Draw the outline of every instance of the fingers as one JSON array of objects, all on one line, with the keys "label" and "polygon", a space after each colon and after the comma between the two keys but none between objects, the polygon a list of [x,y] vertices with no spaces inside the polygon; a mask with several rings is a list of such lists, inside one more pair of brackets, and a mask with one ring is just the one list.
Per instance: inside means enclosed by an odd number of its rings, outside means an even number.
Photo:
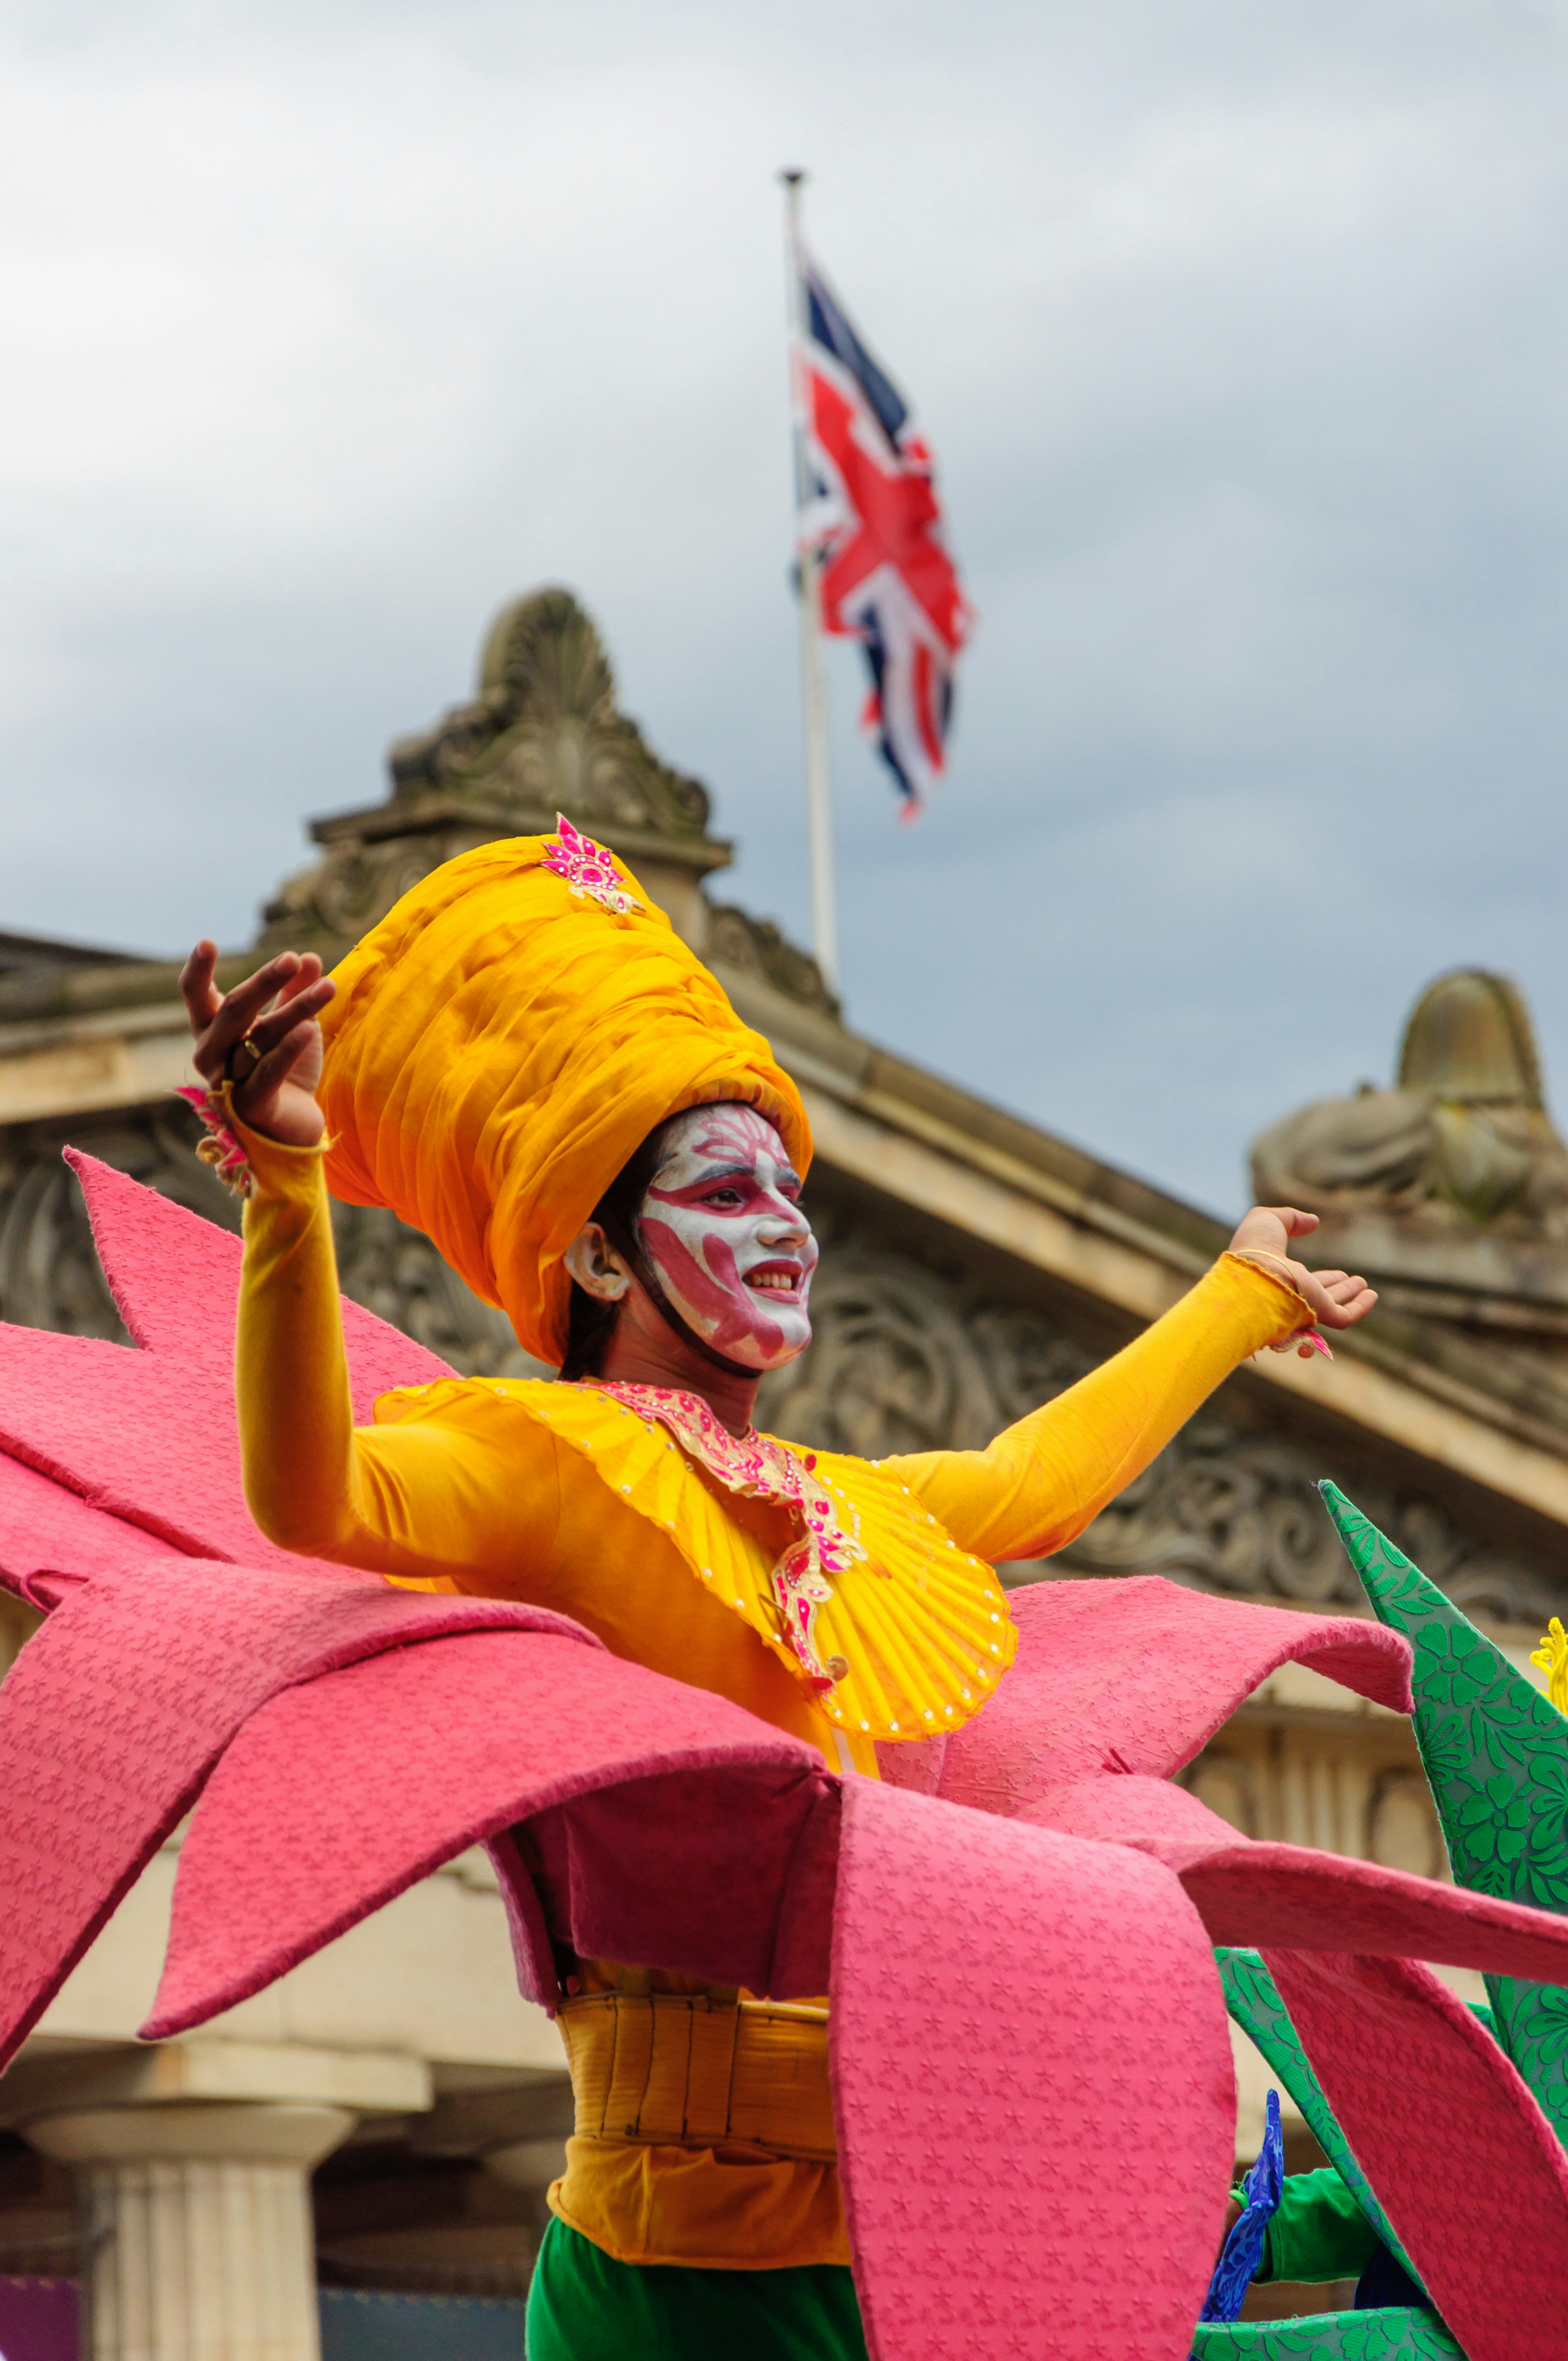
[{"label": "fingers", "polygon": [[307,1028],[334,994],[335,987],[330,979],[321,978],[280,1001],[276,1007],[249,1026],[238,1038],[253,1043],[262,1061],[301,1028]]},{"label": "fingers", "polygon": [[312,1047],[314,1028],[311,1021],[302,1018],[278,1044],[271,1048],[244,1082],[236,1085],[232,1100],[241,1121],[249,1122],[253,1115],[260,1117],[270,1111],[281,1088]]},{"label": "fingers", "polygon": [[1266,1209],[1275,1214],[1284,1225],[1287,1236],[1293,1238],[1308,1236],[1320,1226],[1320,1216],[1290,1207],[1282,1206]]},{"label": "fingers", "polygon": [[[206,1079],[214,1081],[224,1072],[233,1048],[247,1036],[266,1005],[294,977],[302,963],[297,954],[287,952],[278,956],[224,995],[217,994],[211,985],[211,967],[207,970],[212,1007],[203,1027],[199,1033],[192,1061]],[[193,960],[210,946],[199,946]]]},{"label": "fingers", "polygon": [[214,976],[218,953],[215,943],[204,937],[194,946],[182,969],[180,980],[180,988],[186,1005],[192,1034],[198,1038],[212,1022],[221,1005],[221,996],[215,990]]},{"label": "fingers", "polygon": [[1376,1291],[1362,1282],[1355,1282],[1358,1291],[1348,1299],[1330,1301],[1329,1308],[1319,1312],[1319,1325],[1338,1330],[1348,1328],[1365,1317],[1375,1306],[1378,1299]]},{"label": "fingers", "polygon": [[298,964],[293,975],[285,980],[278,994],[279,1003],[285,1002],[311,986],[323,975],[323,962],[316,953],[306,953],[299,958]]}]

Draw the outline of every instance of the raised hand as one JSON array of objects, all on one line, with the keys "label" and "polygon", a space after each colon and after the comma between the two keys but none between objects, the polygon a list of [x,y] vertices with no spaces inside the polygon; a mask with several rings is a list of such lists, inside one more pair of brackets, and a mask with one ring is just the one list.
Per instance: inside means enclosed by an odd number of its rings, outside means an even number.
[{"label": "raised hand", "polygon": [[[1338,1270],[1311,1269],[1288,1254],[1289,1241],[1309,1235],[1319,1226],[1319,1216],[1289,1207],[1255,1207],[1245,1216],[1230,1242],[1231,1251],[1257,1260],[1264,1268],[1274,1268],[1289,1279],[1308,1304],[1319,1327],[1341,1331],[1355,1324],[1372,1311],[1378,1298],[1363,1277]],[[1274,1347],[1277,1352],[1291,1349],[1288,1338]],[[1312,1347],[1299,1347],[1304,1358]]]},{"label": "raised hand", "polygon": [[198,1072],[211,1084],[232,1081],[234,1112],[247,1126],[288,1146],[311,1147],[320,1142],[325,1123],[315,1095],[323,1063],[323,1040],[318,1016],[336,990],[315,954],[281,953],[225,995],[215,987],[216,946],[205,938],[195,946],[181,972],[181,984],[195,1043],[192,1058]]}]

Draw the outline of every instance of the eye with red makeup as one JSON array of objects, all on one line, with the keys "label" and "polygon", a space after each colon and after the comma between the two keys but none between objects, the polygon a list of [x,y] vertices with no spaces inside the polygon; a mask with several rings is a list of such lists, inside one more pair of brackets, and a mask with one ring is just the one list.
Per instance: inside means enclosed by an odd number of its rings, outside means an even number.
[{"label": "eye with red makeup", "polygon": [[689,1324],[718,1351],[761,1372],[794,1359],[811,1340],[806,1300],[818,1250],[799,1201],[801,1185],[776,1129],[751,1107],[726,1104],[692,1109],[669,1126],[663,1160],[639,1213],[639,1237],[666,1292]]}]

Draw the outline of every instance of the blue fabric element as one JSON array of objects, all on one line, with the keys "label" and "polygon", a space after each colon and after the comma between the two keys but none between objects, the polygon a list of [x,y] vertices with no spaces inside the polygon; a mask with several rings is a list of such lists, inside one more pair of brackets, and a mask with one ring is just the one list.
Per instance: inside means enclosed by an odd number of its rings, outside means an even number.
[{"label": "blue fabric element", "polygon": [[524,2361],[526,2301],[522,2299],[447,2297],[326,2289],[319,2290],[323,2361],[429,2361],[433,2355],[444,2361]]},{"label": "blue fabric element", "polygon": [[834,356],[855,381],[895,452],[899,446],[899,437],[909,414],[908,405],[891,379],[867,348],[814,261],[804,262],[803,278],[810,336]]},{"label": "blue fabric element", "polygon": [[1396,2257],[1381,2242],[1357,2280],[1354,2300],[1354,2311],[1364,2312],[1399,2307],[1430,2312],[1430,2300]]},{"label": "blue fabric element", "polygon": [[1272,2087],[1267,2093],[1264,2138],[1259,2157],[1242,2182],[1245,2209],[1227,2237],[1199,2318],[1202,2322],[1233,2323],[1238,2316],[1251,2281],[1262,2259],[1267,2225],[1278,2206],[1283,2185],[1283,2147],[1278,2093]]}]

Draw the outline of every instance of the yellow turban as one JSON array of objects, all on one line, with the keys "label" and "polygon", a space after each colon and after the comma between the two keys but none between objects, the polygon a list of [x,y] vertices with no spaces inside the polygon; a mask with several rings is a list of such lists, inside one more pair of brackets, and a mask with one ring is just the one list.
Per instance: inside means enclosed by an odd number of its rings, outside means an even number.
[{"label": "yellow turban", "polygon": [[448,862],[416,885],[335,969],[336,994],[323,1018],[327,1046],[322,1093],[329,1138],[327,1185],[341,1201],[388,1207],[425,1234],[478,1297],[506,1311],[522,1345],[538,1358],[558,1365],[565,1351],[570,1281],[561,1257],[627,1159],[660,1121],[694,1104],[749,1102],[777,1127],[803,1176],[812,1153],[809,1127],[797,1091],[762,1037],[740,1024],[721,989],[630,874],[566,825],[560,835],[491,842]]}]

